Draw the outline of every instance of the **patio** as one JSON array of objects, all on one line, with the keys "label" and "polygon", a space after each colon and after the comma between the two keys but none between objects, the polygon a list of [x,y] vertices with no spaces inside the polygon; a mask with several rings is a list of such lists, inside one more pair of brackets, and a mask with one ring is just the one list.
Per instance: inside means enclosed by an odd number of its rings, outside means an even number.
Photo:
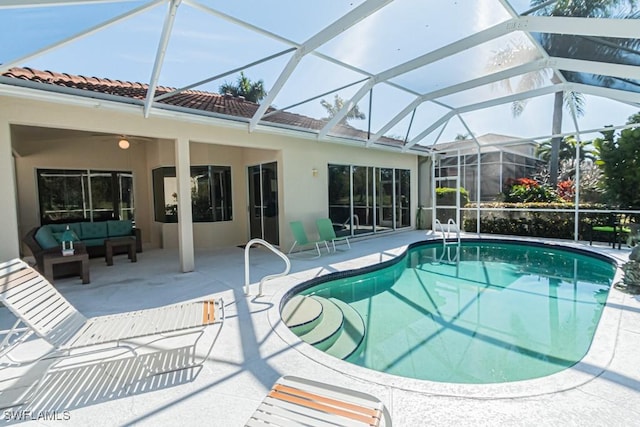
[{"label": "patio", "polygon": [[[57,289],[87,317],[154,307],[212,295],[224,297],[227,316],[222,332],[202,370],[171,375],[138,384],[136,388],[121,389],[99,369],[91,369],[91,364],[73,373],[77,376],[58,379],[51,373],[31,405],[11,410],[29,410],[32,417],[40,413],[66,415],[68,425],[194,425],[239,426],[245,422],[277,378],[284,374],[302,376],[371,393],[387,405],[396,426],[505,424],[532,425],[633,425],[640,415],[640,372],[636,357],[640,349],[640,298],[612,289],[591,350],[581,364],[551,377],[516,383],[479,386],[433,383],[387,376],[339,361],[300,342],[279,322],[278,305],[283,293],[294,284],[316,276],[386,260],[402,252],[405,245],[425,238],[424,231],[409,231],[354,241],[352,249],[316,259],[293,258],[291,275],[265,284],[263,297],[256,297],[257,283],[262,276],[282,271],[282,261],[270,252],[260,249],[251,250],[251,297],[244,297],[244,250],[237,248],[196,250],[196,272],[177,273],[176,250],[149,250],[139,255],[138,263],[131,263],[123,256],[116,256],[113,267],[107,267],[103,258],[91,259],[91,284],[81,285],[78,277],[55,281]],[[628,257],[629,251],[597,247],[622,261]],[[0,313],[0,324],[3,329],[13,320],[4,308]]]}]

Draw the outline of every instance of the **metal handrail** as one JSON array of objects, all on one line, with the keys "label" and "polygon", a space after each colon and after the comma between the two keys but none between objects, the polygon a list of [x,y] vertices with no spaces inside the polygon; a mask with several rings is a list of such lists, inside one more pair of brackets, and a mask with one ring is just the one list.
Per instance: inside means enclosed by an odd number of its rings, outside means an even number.
[{"label": "metal handrail", "polygon": [[460,229],[452,218],[449,219],[447,223],[447,229],[445,235],[445,230],[443,224],[436,217],[435,222],[436,229],[439,228],[442,235],[443,241],[446,245],[446,241],[449,237],[451,232],[452,225],[455,228],[456,236],[459,243],[460,239]]},{"label": "metal handrail", "polygon": [[265,240],[257,238],[251,240],[246,244],[244,252],[245,266],[245,295],[249,295],[250,274],[249,271],[249,249],[254,244],[259,244],[269,249],[285,261],[286,267],[284,271],[280,273],[265,276],[260,280],[258,296],[262,296],[262,291],[263,283],[269,280],[285,276],[289,273],[291,266],[290,261],[287,256]]}]

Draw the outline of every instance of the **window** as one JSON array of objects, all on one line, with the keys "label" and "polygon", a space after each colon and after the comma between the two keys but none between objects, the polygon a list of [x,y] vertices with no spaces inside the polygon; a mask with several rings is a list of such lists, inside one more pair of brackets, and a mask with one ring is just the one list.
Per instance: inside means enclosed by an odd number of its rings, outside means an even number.
[{"label": "window", "polygon": [[[227,166],[192,166],[190,170],[191,184],[192,218],[193,222],[209,222],[228,221],[232,220],[231,172],[231,168]],[[175,167],[163,167],[152,170],[153,182],[155,220],[159,222],[178,222],[177,201],[177,180]]]},{"label": "window", "polygon": [[134,219],[133,176],[131,172],[120,171],[64,170],[37,169],[38,192],[41,224],[60,223],[85,220],[100,221],[111,219]]},{"label": "window", "polygon": [[337,235],[352,235],[376,232],[411,226],[410,205],[410,170],[361,166],[335,165],[328,165],[329,216],[333,223]]}]

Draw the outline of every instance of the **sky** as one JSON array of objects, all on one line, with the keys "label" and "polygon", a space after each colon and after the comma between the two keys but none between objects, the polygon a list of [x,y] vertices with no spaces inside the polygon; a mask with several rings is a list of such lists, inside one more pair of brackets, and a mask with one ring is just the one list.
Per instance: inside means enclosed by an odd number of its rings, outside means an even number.
[{"label": "sky", "polygon": [[[277,108],[283,108],[364,79],[365,75],[326,60],[331,57],[352,67],[376,74],[509,19],[509,13],[498,0],[395,0],[318,48],[319,55],[305,55],[273,102]],[[167,9],[166,3],[140,11],[124,20],[38,55],[32,54],[98,24],[151,3],[147,0],[65,6],[0,9],[0,39],[13,41],[0,44],[0,62],[46,70],[130,81],[149,82]],[[179,6],[161,71],[159,84],[179,87],[222,74],[290,48],[290,42],[303,43],[336,20],[361,4],[362,0],[295,1],[291,0],[247,1],[196,0],[184,2]],[[413,94],[384,83],[376,85],[372,93],[361,100],[359,107],[371,120],[372,132],[377,131],[415,98],[415,93],[423,94],[484,75],[497,52],[514,42],[532,46],[524,33],[515,32],[391,79],[392,83],[409,88]],[[424,139],[423,144],[453,140],[456,135],[496,133],[520,137],[538,137],[550,134],[553,94],[530,100],[521,116],[513,119],[509,104],[462,115],[462,121],[456,118]],[[446,106],[459,107],[510,94],[502,86],[490,85],[439,99],[444,105],[425,103],[386,134],[412,139],[449,111]],[[586,96],[586,115],[577,121],[580,130],[623,124],[638,109],[623,103]],[[253,80],[263,80],[268,92],[292,56],[287,54],[246,69],[245,74]],[[326,117],[326,112],[320,105],[320,99],[333,100],[332,93],[287,111],[318,118]],[[225,81],[234,82],[239,73],[233,73],[196,89],[215,91]],[[337,92],[344,99],[351,97],[360,87],[362,82]],[[514,10],[520,13],[528,8],[528,1],[510,0]],[[575,131],[575,125],[566,113],[562,131]],[[366,130],[367,121],[353,121],[353,126]]]}]

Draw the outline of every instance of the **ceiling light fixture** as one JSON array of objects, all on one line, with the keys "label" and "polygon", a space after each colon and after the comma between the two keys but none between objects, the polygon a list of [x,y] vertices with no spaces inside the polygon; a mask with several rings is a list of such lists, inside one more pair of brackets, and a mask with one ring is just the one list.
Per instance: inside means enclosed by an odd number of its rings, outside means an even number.
[{"label": "ceiling light fixture", "polygon": [[118,145],[119,147],[124,150],[128,149],[130,146],[130,144],[128,140],[124,137],[123,137],[119,140]]}]

